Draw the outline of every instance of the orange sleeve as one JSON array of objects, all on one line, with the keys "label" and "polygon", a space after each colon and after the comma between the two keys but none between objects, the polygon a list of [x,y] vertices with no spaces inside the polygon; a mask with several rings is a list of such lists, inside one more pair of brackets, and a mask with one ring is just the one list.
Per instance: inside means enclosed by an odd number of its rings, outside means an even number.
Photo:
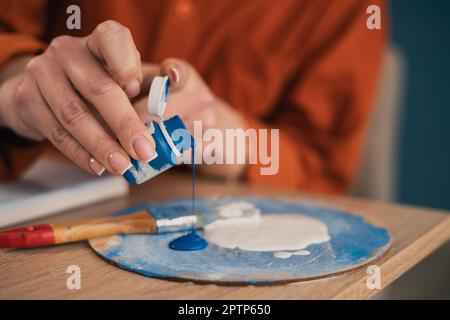
[{"label": "orange sleeve", "polygon": [[38,52],[44,48],[44,45],[38,40],[28,35],[23,34],[11,33],[0,32],[0,70],[13,58],[25,54],[32,54]]},{"label": "orange sleeve", "polygon": [[45,31],[46,7],[46,1],[42,0],[31,0],[27,1],[21,0],[0,0],[0,68],[7,64],[13,57],[24,54],[36,53],[44,48],[45,44],[39,40]]},{"label": "orange sleeve", "polygon": [[[387,21],[386,7],[382,1],[357,1],[331,2],[329,10],[324,10],[322,19],[311,31],[312,43],[303,43],[299,40],[296,50],[309,53],[305,61],[299,64],[299,69],[288,87],[282,103],[274,111],[274,120],[268,123],[252,118],[247,118],[247,126],[255,128],[280,128],[279,148],[280,152],[279,170],[278,174],[265,176],[260,173],[261,165],[250,165],[245,177],[252,183],[280,186],[316,192],[336,193],[345,191],[349,185],[356,170],[363,144],[365,131],[369,118],[383,55],[386,35]],[[366,25],[366,21],[369,16],[365,11],[370,4],[379,4],[382,14],[382,30],[369,30]]]},{"label": "orange sleeve", "polygon": [[[38,39],[44,34],[46,1],[40,0],[32,0],[28,1],[20,0],[0,0],[0,71],[14,58],[20,55],[37,53],[45,47],[45,43]],[[0,180],[11,179],[16,178],[33,159],[41,149],[41,145],[33,143],[17,136],[7,129],[0,128]]]}]

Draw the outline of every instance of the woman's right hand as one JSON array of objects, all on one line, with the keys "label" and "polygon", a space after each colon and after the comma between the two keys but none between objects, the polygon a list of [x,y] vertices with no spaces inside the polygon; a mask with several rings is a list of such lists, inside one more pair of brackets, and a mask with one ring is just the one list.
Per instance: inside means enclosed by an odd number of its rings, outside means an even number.
[{"label": "woman's right hand", "polygon": [[0,124],[11,129],[20,135],[35,140],[48,139],[63,153],[79,166],[89,172],[99,175],[106,169],[112,173],[121,174],[130,167],[130,156],[135,159],[147,161],[155,156],[155,146],[152,137],[148,135],[143,122],[134,109],[129,99],[139,95],[143,78],[141,61],[130,31],[125,27],[114,21],[107,21],[100,24],[89,36],[82,38],[61,36],[54,39],[43,54],[31,58],[25,63],[22,71],[3,80],[0,84]]}]

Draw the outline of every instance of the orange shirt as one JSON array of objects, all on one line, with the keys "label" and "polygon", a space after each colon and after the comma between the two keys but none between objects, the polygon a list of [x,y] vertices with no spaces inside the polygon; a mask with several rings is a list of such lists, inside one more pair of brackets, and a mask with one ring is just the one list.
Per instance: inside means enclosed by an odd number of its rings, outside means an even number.
[{"label": "orange shirt", "polygon": [[[159,62],[168,57],[182,58],[194,65],[215,93],[244,115],[251,128],[280,128],[280,166],[278,174],[271,176],[261,176],[259,165],[250,165],[245,176],[250,183],[263,184],[323,192],[343,192],[349,184],[357,167],[377,81],[386,35],[386,9],[382,0],[247,0],[147,0],[89,0],[73,1],[17,0],[0,0],[0,68],[16,55],[40,51],[52,37],[63,34],[78,36],[87,35],[103,20],[113,19],[130,28],[143,61]],[[2,143],[2,156],[9,159],[9,169],[0,168],[0,176],[4,177],[22,167],[18,158],[26,162],[32,155],[28,148],[25,156],[4,139]],[[377,3],[382,9],[382,30],[368,30],[366,26],[367,6]],[[71,31],[66,28],[66,7],[75,3],[81,7],[81,31]]]}]

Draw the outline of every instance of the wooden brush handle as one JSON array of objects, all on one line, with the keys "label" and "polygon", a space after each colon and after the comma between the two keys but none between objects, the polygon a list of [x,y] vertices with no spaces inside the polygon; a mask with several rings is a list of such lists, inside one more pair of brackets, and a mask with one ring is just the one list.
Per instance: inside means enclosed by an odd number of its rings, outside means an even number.
[{"label": "wooden brush handle", "polygon": [[156,233],[157,229],[156,220],[148,211],[139,211],[132,214],[122,216],[98,218],[99,219],[83,220],[70,223],[52,224],[55,240],[54,238],[55,244],[85,240],[92,238],[109,236],[121,233]]},{"label": "wooden brush handle", "polygon": [[92,238],[109,236],[121,233],[157,233],[157,223],[155,218],[148,210],[141,210],[133,213],[119,216],[108,217],[55,224],[46,224],[16,228],[0,232],[0,248],[28,248],[52,245],[62,243],[86,240]]}]

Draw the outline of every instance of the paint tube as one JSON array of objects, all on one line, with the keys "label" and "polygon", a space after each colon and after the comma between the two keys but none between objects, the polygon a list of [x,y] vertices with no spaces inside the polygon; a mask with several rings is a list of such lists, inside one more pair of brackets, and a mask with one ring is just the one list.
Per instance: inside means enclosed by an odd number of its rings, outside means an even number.
[{"label": "paint tube", "polygon": [[184,152],[191,148],[193,138],[192,138],[185,125],[178,115],[163,121],[163,117],[167,104],[169,92],[170,82],[168,77],[154,77],[149,93],[147,109],[150,115],[158,117],[159,121],[152,121],[146,124],[147,131],[153,138],[155,142],[155,148],[156,154],[154,158],[147,162],[131,159],[132,167],[123,174],[124,178],[132,185],[139,185],[148,180],[182,162],[182,156]]}]

